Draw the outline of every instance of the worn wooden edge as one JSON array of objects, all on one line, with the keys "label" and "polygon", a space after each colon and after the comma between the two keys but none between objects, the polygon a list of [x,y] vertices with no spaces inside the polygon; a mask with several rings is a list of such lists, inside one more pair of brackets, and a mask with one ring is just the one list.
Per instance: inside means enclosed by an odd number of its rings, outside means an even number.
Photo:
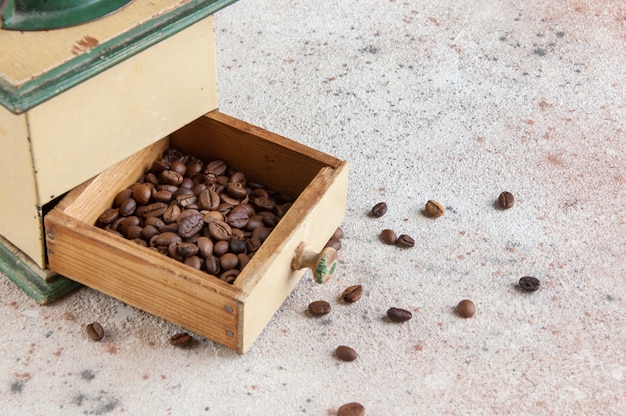
[{"label": "worn wooden edge", "polygon": [[348,181],[348,162],[343,162],[335,169],[328,167],[323,169],[299,197],[250,262],[248,272],[243,280],[236,280],[234,284],[241,287],[243,292],[241,299],[244,305],[243,322],[243,332],[238,349],[238,353],[244,353],[250,348],[307,270],[294,270],[290,267],[298,245],[303,242],[312,250],[320,252],[343,219],[346,210]]}]

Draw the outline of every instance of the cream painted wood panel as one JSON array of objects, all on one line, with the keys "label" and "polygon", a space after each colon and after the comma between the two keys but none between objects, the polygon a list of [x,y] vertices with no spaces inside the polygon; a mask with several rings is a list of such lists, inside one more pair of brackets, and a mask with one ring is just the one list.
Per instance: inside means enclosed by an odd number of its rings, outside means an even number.
[{"label": "cream painted wood panel", "polygon": [[0,234],[11,242],[40,265],[44,265],[43,238],[42,231],[43,225],[37,197],[35,177],[32,162],[30,145],[28,140],[27,119],[26,115],[15,115],[0,105],[0,189],[2,201],[0,205]]},{"label": "cream painted wood panel", "polygon": [[[22,32],[18,31],[0,30],[0,76],[17,88],[27,82],[89,50],[89,45],[105,43],[121,33],[125,33],[159,16],[167,13],[189,2],[188,0],[134,0],[111,14],[90,22],[89,24],[54,30],[52,35],[50,31]],[[87,26],[89,32],[84,32]],[[33,45],[38,45],[35,51]]]},{"label": "cream painted wood panel", "polygon": [[30,110],[28,118],[39,200],[43,204],[64,193],[110,166],[217,107],[215,49],[212,15],[135,56]]}]

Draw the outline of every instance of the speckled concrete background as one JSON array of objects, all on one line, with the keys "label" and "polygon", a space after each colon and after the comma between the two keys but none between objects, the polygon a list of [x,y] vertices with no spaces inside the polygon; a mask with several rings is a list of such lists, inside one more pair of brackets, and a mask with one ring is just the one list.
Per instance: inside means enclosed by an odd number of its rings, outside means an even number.
[{"label": "speckled concrete background", "polygon": [[[306,276],[244,357],[197,336],[193,348],[180,350],[168,345],[168,337],[181,329],[86,288],[50,306],[40,308],[6,279],[0,279],[0,398],[3,414],[297,415],[335,415],[340,404],[359,400],[370,415],[626,414],[626,223],[624,211],[626,204],[626,7],[621,0],[440,1],[346,0],[338,2],[243,0],[216,14],[220,110],[351,162],[351,176],[340,268],[334,281],[319,287]],[[414,236],[417,246],[404,250],[381,244],[377,236],[384,227]],[[337,300],[345,286],[359,283],[366,287],[362,300],[350,306]],[[309,302],[319,299],[330,300],[334,311],[322,319],[304,313]],[[104,325],[107,337],[99,344],[87,340],[83,326],[95,319]],[[433,221],[419,212],[429,198],[445,204],[448,213]],[[390,305],[412,310],[414,319],[399,325],[384,319]],[[455,304],[468,297],[478,306],[476,316],[466,320],[454,315]],[[534,275],[543,282],[540,291],[525,294],[515,286],[522,275]],[[333,349],[342,344],[356,348],[360,358],[347,364],[333,358]],[[495,208],[494,201],[503,189],[516,195],[516,206],[506,212]],[[374,220],[366,214],[380,200],[389,203],[387,216]]]}]

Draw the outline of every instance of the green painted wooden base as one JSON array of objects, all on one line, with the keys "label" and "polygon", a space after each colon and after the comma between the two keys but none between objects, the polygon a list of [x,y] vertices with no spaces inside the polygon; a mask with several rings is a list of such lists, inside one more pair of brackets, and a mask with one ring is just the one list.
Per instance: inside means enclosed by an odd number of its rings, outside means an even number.
[{"label": "green painted wooden base", "polygon": [[53,272],[41,269],[35,264],[30,262],[18,253],[14,247],[4,239],[0,239],[0,271],[2,272],[28,295],[43,305],[48,304],[64,296],[82,285],[64,277]]}]

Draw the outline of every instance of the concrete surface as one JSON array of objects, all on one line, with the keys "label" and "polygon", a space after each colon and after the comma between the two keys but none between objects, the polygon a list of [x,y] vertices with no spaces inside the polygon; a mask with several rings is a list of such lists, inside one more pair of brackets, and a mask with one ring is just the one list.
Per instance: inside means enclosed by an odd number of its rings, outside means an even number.
[{"label": "concrete surface", "polygon": [[[334,280],[320,287],[305,276],[246,356],[242,356],[198,336],[191,350],[170,347],[168,337],[182,329],[85,288],[50,306],[39,307],[5,278],[0,279],[0,397],[5,415],[299,415],[335,415],[339,406],[352,400],[364,404],[367,415],[626,415],[626,223],[624,211],[626,204],[626,5],[620,0],[441,1],[347,0],[337,2],[243,0],[216,14],[220,110],[351,162],[350,188],[340,268]],[[384,227],[415,237],[416,247],[404,250],[382,244],[377,236]],[[348,306],[337,299],[346,286],[360,283],[366,288],[362,300]],[[305,311],[310,301],[326,298],[334,308],[325,318],[311,318]],[[438,220],[424,217],[420,211],[428,199],[437,199],[448,209]],[[107,337],[99,344],[86,339],[84,325],[96,320],[104,325]],[[413,320],[398,325],[384,318],[391,305],[413,311]],[[467,297],[476,303],[477,314],[464,320],[453,313],[456,304]],[[339,362],[332,354],[337,345],[351,345],[360,355],[355,362]],[[525,293],[516,288],[519,277],[533,275],[543,282],[538,292]],[[493,203],[503,189],[518,197],[512,210],[497,210]],[[369,208],[384,200],[390,207],[384,218],[369,218]]]}]

